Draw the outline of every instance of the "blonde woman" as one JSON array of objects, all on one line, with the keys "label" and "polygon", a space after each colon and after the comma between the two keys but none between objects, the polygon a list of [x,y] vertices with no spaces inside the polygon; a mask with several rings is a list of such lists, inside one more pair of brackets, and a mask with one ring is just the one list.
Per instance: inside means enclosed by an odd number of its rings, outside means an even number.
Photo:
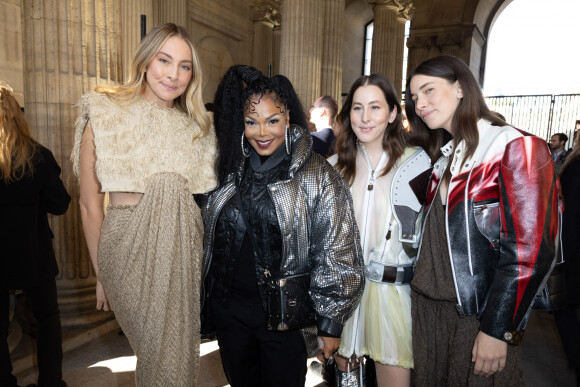
[{"label": "blonde woman", "polygon": [[70,198],[60,178],[61,170],[52,153],[32,138],[30,127],[23,114],[10,86],[0,82],[0,244],[1,248],[0,293],[0,386],[15,387],[18,383],[12,372],[7,340],[9,323],[9,290],[24,289],[37,323],[37,347],[38,385],[62,387],[67,385],[62,379],[62,338],[55,277],[59,273],[52,242],[52,232],[48,222],[47,213],[59,215],[67,211]]},{"label": "blonde woman", "polygon": [[[130,79],[126,84],[112,88],[98,88],[81,99],[72,158],[80,181],[80,205],[86,240],[97,277],[97,309],[113,310],[137,357],[137,385],[193,386],[196,382],[199,359],[199,288],[203,230],[199,209],[193,201],[192,194],[210,191],[217,183],[214,175],[215,137],[201,97],[202,74],[196,52],[184,28],[171,24],[165,24],[152,30],[143,41],[132,62]],[[105,192],[109,193],[111,204],[104,215],[103,201]]]}]

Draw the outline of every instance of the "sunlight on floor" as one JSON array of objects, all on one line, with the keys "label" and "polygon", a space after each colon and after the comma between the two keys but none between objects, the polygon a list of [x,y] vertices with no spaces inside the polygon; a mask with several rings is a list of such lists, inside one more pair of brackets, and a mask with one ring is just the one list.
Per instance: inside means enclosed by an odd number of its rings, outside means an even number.
[{"label": "sunlight on floor", "polygon": [[[125,356],[123,357],[119,357],[102,361],[101,361],[89,366],[88,368],[99,367],[104,367],[110,369],[112,373],[135,371],[136,367],[136,356]],[[203,356],[213,352],[219,349],[217,341],[211,341],[200,345],[200,356]]]},{"label": "sunlight on floor", "polygon": [[98,367],[102,367],[109,368],[112,373],[116,373],[125,372],[135,371],[136,367],[136,356],[125,356],[123,357],[119,357],[98,362],[88,367],[89,368]]},{"label": "sunlight on floor", "polygon": [[200,356],[203,356],[213,352],[220,349],[218,345],[217,340],[216,340],[200,344]]},{"label": "sunlight on floor", "polygon": [[[136,356],[124,356],[122,357],[118,357],[101,361],[91,365],[88,368],[100,367],[107,368],[113,373],[131,372],[136,370]],[[207,342],[200,345],[200,356],[202,357],[219,350],[217,341],[210,341],[212,342]],[[306,386],[316,386],[322,381],[319,375],[318,375],[310,369],[309,370],[306,376]],[[314,358],[308,359],[308,365],[315,359]],[[227,387],[230,385],[226,385],[222,387]]]}]

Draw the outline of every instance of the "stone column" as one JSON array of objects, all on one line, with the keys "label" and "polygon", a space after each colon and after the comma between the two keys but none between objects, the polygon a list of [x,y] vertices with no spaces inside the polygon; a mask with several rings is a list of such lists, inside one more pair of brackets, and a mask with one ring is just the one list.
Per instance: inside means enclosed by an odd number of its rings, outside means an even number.
[{"label": "stone column", "polygon": [[24,95],[26,116],[32,127],[33,135],[40,143],[49,148],[62,168],[62,178],[73,199],[65,215],[49,218],[54,235],[54,246],[60,273],[57,281],[63,326],[82,326],[112,318],[113,314],[95,311],[95,278],[83,234],[78,200],[79,192],[77,180],[72,171],[72,166],[69,160],[73,144],[75,119],[78,113],[74,106],[82,94],[92,89],[98,84],[106,84],[117,81],[121,78],[119,1],[113,0],[95,0],[91,1],[75,0],[64,1],[56,0],[22,0],[24,76]]},{"label": "stone column", "polygon": [[340,107],[342,86],[342,76],[344,24],[345,0],[323,0],[324,9],[323,16],[323,34],[321,74],[321,91],[320,95],[329,95],[335,98]]},{"label": "stone column", "polygon": [[269,5],[263,3],[252,6],[253,27],[252,60],[252,65],[267,76],[268,65],[273,65],[273,60],[274,38],[273,28],[280,25],[280,15],[278,11]]},{"label": "stone column", "polygon": [[280,56],[281,50],[280,52],[281,38],[281,26],[277,24],[272,31],[273,35],[272,40],[272,75],[280,74]]},{"label": "stone column", "polygon": [[485,43],[485,37],[475,24],[469,25],[461,25],[447,26],[444,30],[440,28],[428,28],[417,30],[411,30],[411,34],[406,42],[409,49],[408,62],[408,71],[412,71],[415,68],[423,61],[431,57],[442,55],[453,55],[463,60],[470,68],[475,77],[479,80],[480,87],[483,83],[483,69],[481,64],[482,48]]},{"label": "stone column", "polygon": [[23,63],[21,25],[21,9],[19,1],[6,1],[0,0],[0,80],[4,80],[11,86],[14,91],[14,97],[22,107],[24,102],[22,98],[23,90],[23,76],[22,71]]},{"label": "stone column", "polygon": [[399,99],[401,96],[402,73],[404,50],[404,42],[405,22],[411,18],[413,13],[414,7],[411,0],[367,0],[373,5],[374,17],[375,15],[372,47],[371,68],[371,73],[381,73],[388,77],[394,83]]},{"label": "stone column", "polygon": [[320,94],[320,83],[322,47],[322,30],[323,20],[322,16],[323,8],[323,0],[284,0],[282,6],[280,69],[280,73],[288,77],[293,84],[306,110],[311,106],[314,101]]},{"label": "stone column", "polygon": [[187,0],[153,0],[153,11],[154,19],[150,29],[165,23],[174,23],[181,26],[187,27]]},{"label": "stone column", "polygon": [[121,48],[123,76],[120,81],[126,80],[129,76],[131,60],[139,47],[141,40],[141,15],[145,15],[146,32],[149,32],[154,26],[153,14],[151,0],[120,0],[121,14],[121,24],[122,44]]}]

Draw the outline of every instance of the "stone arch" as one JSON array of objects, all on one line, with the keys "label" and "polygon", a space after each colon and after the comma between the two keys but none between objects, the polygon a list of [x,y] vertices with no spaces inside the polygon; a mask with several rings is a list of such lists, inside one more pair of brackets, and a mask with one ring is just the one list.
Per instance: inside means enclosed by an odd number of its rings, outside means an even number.
[{"label": "stone arch", "polygon": [[203,100],[206,102],[213,102],[214,96],[220,81],[228,68],[235,64],[231,53],[226,43],[217,37],[213,36],[205,36],[196,43],[196,47],[204,73],[204,78],[205,82],[203,90]]},{"label": "stone arch", "polygon": [[481,51],[479,59],[479,80],[480,85],[484,85],[485,68],[488,43],[490,32],[496,20],[503,11],[513,0],[480,0],[475,8],[473,18],[473,22],[483,34],[484,42],[481,48]]},{"label": "stone arch", "polygon": [[343,52],[342,91],[343,95],[347,93],[351,85],[363,72],[364,49],[365,33],[365,25],[372,21],[374,17],[373,11],[367,0],[350,0],[346,2],[344,24],[344,48]]},{"label": "stone arch", "polygon": [[512,0],[466,0],[462,1],[440,0],[426,0],[421,2],[415,2],[415,13],[411,25],[410,37],[407,43],[409,51],[408,71],[411,71],[424,60],[437,55],[446,54],[457,56],[466,62],[482,86],[484,77],[488,35],[494,22],[498,16]]}]

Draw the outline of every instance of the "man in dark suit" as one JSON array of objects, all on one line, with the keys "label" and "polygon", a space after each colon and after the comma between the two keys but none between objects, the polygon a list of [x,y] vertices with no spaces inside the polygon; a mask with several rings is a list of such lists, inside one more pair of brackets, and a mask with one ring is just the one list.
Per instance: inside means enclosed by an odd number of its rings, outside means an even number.
[{"label": "man in dark suit", "polygon": [[565,145],[568,139],[568,137],[563,133],[557,133],[552,135],[549,142],[549,147],[552,153],[552,157],[557,173],[559,174],[564,163],[566,159],[568,152],[565,148]]},{"label": "man in dark suit", "polygon": [[315,100],[314,104],[309,111],[310,118],[310,122],[314,124],[316,128],[315,132],[311,133],[313,140],[313,152],[320,154],[324,157],[328,157],[334,154],[335,135],[332,126],[338,112],[338,106],[336,100],[330,96],[322,96]]}]

